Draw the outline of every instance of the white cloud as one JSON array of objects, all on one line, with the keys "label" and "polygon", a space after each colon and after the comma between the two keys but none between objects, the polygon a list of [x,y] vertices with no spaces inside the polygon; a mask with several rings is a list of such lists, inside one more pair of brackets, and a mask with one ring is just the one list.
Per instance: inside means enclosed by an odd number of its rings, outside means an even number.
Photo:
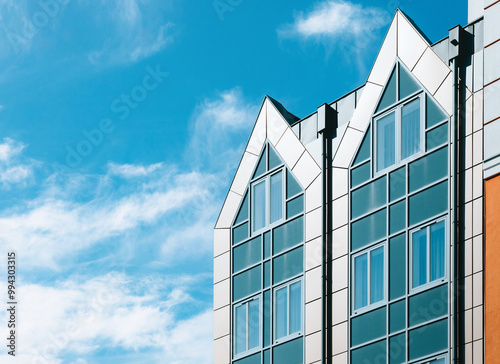
[{"label": "white cloud", "polygon": [[[1,363],[62,363],[61,355],[73,354],[77,359],[74,364],[85,363],[97,351],[104,347],[117,348],[131,352],[141,351],[141,358],[150,362],[191,363],[209,363],[212,334],[211,314],[206,303],[198,302],[191,296],[190,291],[196,292],[198,285],[203,284],[204,277],[170,277],[158,278],[145,276],[141,282],[122,274],[111,273],[93,278],[73,277],[51,285],[25,284],[19,292],[19,302],[18,329],[21,345],[18,357],[11,361],[5,351],[0,356]],[[179,314],[186,305],[192,306],[194,313],[182,319]],[[1,310],[0,317],[1,322],[6,322],[6,310]],[[6,324],[0,330],[2,337],[8,337]],[[7,287],[1,282],[0,287],[5,293]],[[154,360],[161,352],[162,360]],[[195,345],[198,350],[190,350]]]},{"label": "white cloud", "polygon": [[5,162],[9,162],[13,157],[17,156],[25,149],[26,145],[22,143],[16,141],[10,138],[4,138],[2,142],[1,144],[0,142],[0,161]]},{"label": "white cloud", "polygon": [[220,125],[227,127],[236,129],[237,128],[247,127],[255,121],[256,116],[256,109],[255,105],[249,105],[244,98],[242,91],[238,88],[234,88],[220,93],[216,100],[205,100],[199,108],[201,109],[201,113],[198,117],[196,126],[200,127],[200,123],[208,123]]},{"label": "white cloud", "polygon": [[89,61],[96,65],[122,64],[133,63],[151,56],[163,50],[173,39],[174,26],[172,22],[160,20],[167,17],[157,17],[163,7],[168,7],[168,1],[123,0],[119,2],[107,0],[101,0],[101,7],[104,13],[108,15],[105,26],[112,29],[106,29],[103,46],[89,52],[88,57]]},{"label": "white cloud", "polygon": [[[72,191],[82,189],[88,181],[84,179],[76,182],[76,186],[72,186],[69,194],[52,181],[46,193],[31,201],[26,208],[20,207],[13,211],[3,211],[0,222],[3,227],[0,232],[0,247],[19,250],[23,257],[23,265],[30,267],[41,267],[57,270],[63,259],[76,256],[84,249],[100,244],[109,243],[108,239],[122,240],[127,233],[140,230],[142,226],[153,225],[165,218],[167,214],[179,213],[190,208],[201,200],[210,198],[210,190],[214,184],[207,184],[207,175],[200,173],[175,173],[173,166],[165,166],[163,171],[146,184],[124,186],[121,190],[114,190],[113,184],[106,188],[102,185],[108,183],[109,176],[103,176],[95,182],[103,190],[110,190],[112,192],[101,194],[95,191],[87,201],[73,201]],[[71,180],[71,176],[65,177]]]},{"label": "white cloud", "polygon": [[4,138],[0,145],[0,183],[4,189],[9,189],[13,186],[21,187],[25,187],[27,183],[33,176],[33,166],[34,162],[23,157],[22,153],[26,147],[26,145],[10,138]]},{"label": "white cloud", "polygon": [[155,54],[162,50],[165,46],[173,40],[173,36],[169,33],[174,25],[171,23],[166,23],[160,27],[156,35],[156,38],[152,38],[144,43],[140,41],[136,42],[136,47],[130,53],[129,59],[133,62],[137,61],[141,59],[146,58]]},{"label": "white cloud", "polygon": [[1,171],[0,172],[0,181],[5,184],[15,184],[23,182],[29,178],[33,173],[31,168],[27,166],[14,166]]},{"label": "white cloud", "polygon": [[230,178],[236,166],[243,151],[244,144],[241,144],[249,137],[251,129],[258,115],[260,104],[249,101],[243,94],[242,90],[237,87],[218,94],[216,98],[206,99],[196,107],[191,124],[192,136],[189,144],[188,157],[197,165],[222,173],[224,179]]},{"label": "white cloud", "polygon": [[121,164],[109,163],[108,165],[109,173],[113,175],[121,176],[125,178],[140,177],[147,176],[156,171],[162,167],[162,163],[157,163],[149,166],[137,165],[125,164]]},{"label": "white cloud", "polygon": [[388,13],[380,8],[366,7],[346,1],[329,0],[317,4],[311,12],[305,14],[301,12],[297,15],[294,23],[283,27],[278,31],[281,36],[288,37],[298,36],[302,38],[318,37],[335,38],[348,35],[359,36],[373,31],[386,25],[390,19]]}]

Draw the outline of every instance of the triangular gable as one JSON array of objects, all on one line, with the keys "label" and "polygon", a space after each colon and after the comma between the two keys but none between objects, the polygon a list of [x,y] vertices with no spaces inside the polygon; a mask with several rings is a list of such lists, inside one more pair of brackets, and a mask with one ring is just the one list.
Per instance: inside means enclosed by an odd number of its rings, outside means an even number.
[{"label": "triangular gable", "polygon": [[292,130],[289,124],[290,112],[286,117],[281,114],[276,105],[266,95],[247,145],[220,213],[215,228],[219,229],[225,229],[230,227],[242,201],[248,184],[256,167],[266,140],[270,143],[303,187],[307,189],[320,173],[321,169]]},{"label": "triangular gable", "polygon": [[395,64],[398,59],[402,62],[411,73],[435,99],[451,117],[453,113],[452,106],[452,91],[453,75],[451,70],[433,50],[428,42],[412,24],[410,20],[398,9],[392,21],[386,36],[371,71],[353,115],[347,127],[334,157],[333,167],[347,168],[352,160],[381,97],[384,86],[388,83]]}]

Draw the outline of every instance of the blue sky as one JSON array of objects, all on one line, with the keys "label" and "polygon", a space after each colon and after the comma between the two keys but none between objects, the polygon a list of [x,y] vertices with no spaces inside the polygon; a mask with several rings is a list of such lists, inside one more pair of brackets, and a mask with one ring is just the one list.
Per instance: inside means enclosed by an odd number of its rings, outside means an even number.
[{"label": "blue sky", "polygon": [[[212,363],[212,228],[265,94],[272,96],[300,118],[310,113],[322,103],[332,101],[364,83],[397,6],[406,11],[433,42],[443,38],[452,26],[467,24],[466,1],[328,1],[305,2],[296,0],[281,1],[93,0],[0,0],[0,222],[0,267],[5,267],[6,252],[18,251],[19,282],[19,352],[14,363]],[[6,335],[5,314],[0,310],[0,333]],[[1,273],[0,292],[6,292],[5,273]],[[1,363],[13,363],[3,350],[0,354]]]}]

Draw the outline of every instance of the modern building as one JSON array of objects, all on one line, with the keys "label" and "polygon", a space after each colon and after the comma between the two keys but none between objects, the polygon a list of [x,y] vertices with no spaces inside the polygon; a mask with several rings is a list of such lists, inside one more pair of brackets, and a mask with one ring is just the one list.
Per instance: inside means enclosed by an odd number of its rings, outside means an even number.
[{"label": "modern building", "polygon": [[292,115],[278,102],[266,96],[214,230],[214,364],[266,364],[333,363],[337,364],[428,363],[500,363],[500,255],[497,250],[500,243],[500,0],[469,1],[469,26],[450,29],[447,37],[432,45],[407,15],[397,10],[365,85],[301,118]]}]

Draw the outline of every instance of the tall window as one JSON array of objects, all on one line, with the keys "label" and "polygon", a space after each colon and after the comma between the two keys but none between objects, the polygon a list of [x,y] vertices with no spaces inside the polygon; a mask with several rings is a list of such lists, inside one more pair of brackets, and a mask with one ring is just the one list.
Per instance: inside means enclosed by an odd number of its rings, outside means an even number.
[{"label": "tall window", "polygon": [[235,356],[239,355],[260,347],[260,334],[261,330],[260,309],[260,297],[255,297],[250,300],[239,304],[234,307],[234,333],[235,337],[234,342],[234,348]]},{"label": "tall window", "polygon": [[274,332],[275,342],[291,335],[301,333],[302,329],[302,284],[300,280],[289,283],[286,285],[276,289],[274,293],[274,325],[275,329]]},{"label": "tall window", "polygon": [[442,220],[413,231],[411,235],[411,280],[413,289],[445,278],[446,259],[445,220]]},{"label": "tall window", "polygon": [[376,134],[376,167],[377,171],[383,170],[393,165],[418,153],[422,150],[421,123],[424,121],[420,111],[423,98],[420,96],[408,102],[398,106],[393,110],[376,119],[375,122]]},{"label": "tall window", "polygon": [[385,257],[385,247],[380,245],[356,255],[353,259],[354,279],[354,287],[353,308],[356,310],[375,304],[385,299]]},{"label": "tall window", "polygon": [[376,171],[381,171],[393,165],[418,153],[423,150],[422,124],[424,120],[424,113],[420,110],[425,110],[423,106],[424,101],[421,91],[421,86],[415,81],[407,70],[401,64],[397,64],[390,77],[384,90],[376,111],[374,141],[376,157]]},{"label": "tall window", "polygon": [[252,190],[253,192],[252,214],[253,232],[257,231],[282,219],[283,217],[283,172],[279,170],[278,172],[267,176],[261,180],[253,184]]}]

